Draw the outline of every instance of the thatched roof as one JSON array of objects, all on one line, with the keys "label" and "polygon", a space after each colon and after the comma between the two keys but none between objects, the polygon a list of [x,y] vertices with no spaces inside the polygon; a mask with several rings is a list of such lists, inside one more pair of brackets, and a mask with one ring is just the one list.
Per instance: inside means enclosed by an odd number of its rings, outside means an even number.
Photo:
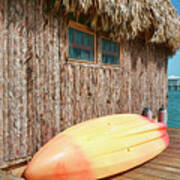
[{"label": "thatched roof", "polygon": [[91,25],[97,31],[100,26],[105,31],[110,33],[113,38],[133,39],[137,37],[141,37],[143,36],[146,42],[162,44],[169,48],[173,54],[180,46],[180,20],[175,9],[171,4],[170,0],[56,0],[55,6],[62,8],[62,4],[66,12],[73,12],[74,14],[81,13],[89,15],[92,18]]}]

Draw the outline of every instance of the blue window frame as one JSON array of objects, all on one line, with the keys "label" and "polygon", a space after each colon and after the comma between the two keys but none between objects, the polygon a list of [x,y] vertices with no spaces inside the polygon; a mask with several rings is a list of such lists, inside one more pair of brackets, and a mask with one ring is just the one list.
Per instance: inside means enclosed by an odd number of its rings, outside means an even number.
[{"label": "blue window frame", "polygon": [[93,34],[91,34],[84,32],[80,30],[74,29],[76,28],[69,27],[68,32],[68,58],[71,59],[79,60],[84,61],[94,62],[94,43],[95,39]]},{"label": "blue window frame", "polygon": [[105,64],[119,65],[120,63],[120,44],[116,42],[115,42],[102,38],[101,41],[102,57],[102,63]]}]

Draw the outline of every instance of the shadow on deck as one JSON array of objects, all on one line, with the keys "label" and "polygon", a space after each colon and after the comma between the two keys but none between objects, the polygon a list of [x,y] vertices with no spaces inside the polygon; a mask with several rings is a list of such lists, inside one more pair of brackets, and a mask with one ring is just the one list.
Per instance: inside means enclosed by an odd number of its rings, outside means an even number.
[{"label": "shadow on deck", "polygon": [[158,156],[152,160],[148,162],[143,165],[121,174],[113,177],[104,179],[105,180],[180,180],[180,128],[168,128],[168,132],[170,139],[170,143],[167,149],[162,153]]}]

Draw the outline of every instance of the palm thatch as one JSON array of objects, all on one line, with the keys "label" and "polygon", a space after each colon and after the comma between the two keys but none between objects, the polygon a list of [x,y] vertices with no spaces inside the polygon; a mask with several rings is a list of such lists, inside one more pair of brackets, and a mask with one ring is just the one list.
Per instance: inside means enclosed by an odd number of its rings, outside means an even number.
[{"label": "palm thatch", "polygon": [[110,32],[110,36],[116,39],[121,38],[129,40],[134,39],[138,37],[144,37],[147,43],[153,43],[162,44],[169,48],[173,54],[180,46],[180,20],[175,9],[171,4],[170,0],[114,0],[55,0],[55,9],[62,9],[62,5],[66,13],[72,12],[76,15],[82,13],[88,15],[90,15],[92,28],[96,30],[103,29],[103,31]]}]

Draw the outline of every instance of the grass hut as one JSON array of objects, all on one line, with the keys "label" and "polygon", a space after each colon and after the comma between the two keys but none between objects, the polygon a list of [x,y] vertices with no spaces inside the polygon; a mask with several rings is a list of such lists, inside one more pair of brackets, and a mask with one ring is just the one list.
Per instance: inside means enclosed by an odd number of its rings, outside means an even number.
[{"label": "grass hut", "polygon": [[136,0],[131,1],[125,0],[118,1],[112,0],[18,0],[0,0],[0,118],[0,168],[8,167],[27,160],[45,143],[52,137],[62,130],[76,123],[89,119],[109,114],[124,113],[141,113],[145,106],[150,106],[155,116],[162,103],[167,107],[168,99],[167,61],[169,56],[173,55],[180,46],[180,20],[169,0],[146,0],[142,1]]}]

